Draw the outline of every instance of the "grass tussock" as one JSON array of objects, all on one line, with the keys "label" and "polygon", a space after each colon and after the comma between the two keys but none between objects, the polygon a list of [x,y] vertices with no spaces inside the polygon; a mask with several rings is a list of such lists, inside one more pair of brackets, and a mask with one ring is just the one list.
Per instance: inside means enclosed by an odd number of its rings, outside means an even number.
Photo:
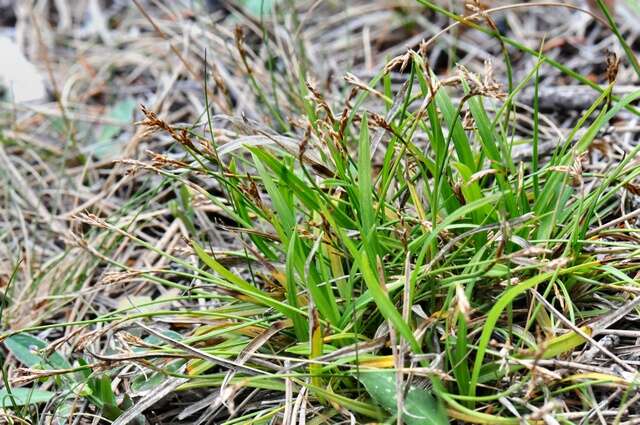
[{"label": "grass tussock", "polygon": [[[313,12],[273,10],[251,21],[253,34],[238,26],[226,38],[229,59],[208,51],[202,58],[202,108],[193,124],[180,123],[150,105],[142,108],[135,141],[163,140],[162,149],[148,150],[143,157],[116,160],[112,184],[134,181],[121,205],[110,213],[95,207],[75,209],[69,217],[76,227],[66,242],[70,247],[48,264],[65,278],[57,284],[46,269],[38,273],[37,285],[71,285],[93,304],[78,303],[64,291],[50,290],[48,313],[28,325],[7,327],[1,335],[6,358],[0,401],[6,419],[15,423],[109,420],[113,423],[281,424],[367,423],[444,424],[449,422],[499,424],[544,423],[630,423],[638,416],[636,330],[638,282],[637,206],[640,144],[611,147],[606,140],[623,117],[635,116],[640,90],[621,94],[615,87],[620,75],[637,70],[633,49],[601,0],[598,32],[608,23],[627,56],[602,56],[604,84],[598,85],[545,53],[502,33],[493,12],[476,7],[465,17],[425,0],[406,8],[459,23],[382,62],[375,73],[348,74],[341,80],[319,81],[311,50],[302,39],[277,34],[290,23],[300,32]],[[497,39],[495,61],[472,67],[456,64],[444,75],[429,59],[434,49],[463,26]],[[539,104],[549,70],[594,88],[592,101],[574,117],[560,130]],[[0,317],[4,325],[19,321],[16,286],[25,263],[15,258],[13,272],[6,281]],[[252,106],[221,73],[220,61],[234,59]],[[197,66],[172,45],[187,73],[198,78]]]}]

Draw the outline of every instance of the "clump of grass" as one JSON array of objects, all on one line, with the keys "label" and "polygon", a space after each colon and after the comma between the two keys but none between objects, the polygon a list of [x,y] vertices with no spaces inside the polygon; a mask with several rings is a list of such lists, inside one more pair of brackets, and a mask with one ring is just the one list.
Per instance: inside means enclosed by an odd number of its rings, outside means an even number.
[{"label": "clump of grass", "polygon": [[[635,370],[627,355],[611,351],[599,336],[608,333],[636,337],[626,316],[637,307],[636,227],[617,225],[633,217],[618,214],[625,193],[634,193],[640,169],[635,158],[640,146],[602,172],[594,163],[593,144],[611,120],[640,97],[638,92],[619,99],[612,98],[615,69],[608,85],[562,141],[543,158],[538,150],[540,112],[534,107],[530,137],[519,132],[514,101],[522,87],[540,84],[537,75],[545,57],[509,92],[496,81],[489,65],[482,76],[461,67],[448,79],[438,79],[424,58],[424,49],[394,59],[371,81],[363,82],[350,75],[342,102],[331,102],[302,72],[279,93],[298,108],[298,115],[287,120],[276,101],[249,75],[265,112],[272,115],[275,131],[241,119],[227,144],[216,139],[222,117],[212,116],[207,104],[205,128],[178,128],[147,109],[141,126],[170,135],[186,152],[180,160],[156,153],[151,163],[127,162],[133,169],[159,175],[179,189],[168,210],[190,234],[181,256],[156,247],[124,224],[90,214],[78,215],[83,222],[166,259],[166,270],[138,270],[110,259],[111,266],[161,288],[178,290],[163,299],[132,301],[133,305],[64,326],[105,325],[86,340],[113,335],[111,354],[86,353],[94,360],[72,363],[28,333],[60,325],[46,325],[4,335],[6,346],[30,369],[20,383],[50,378],[62,389],[57,415],[74,410],[79,398],[92,403],[100,414],[118,424],[144,420],[140,415],[170,394],[207,394],[169,415],[191,423],[295,423],[301,417],[312,423],[392,421],[409,424],[444,424],[451,418],[462,422],[512,424],[546,421],[570,423],[599,415],[615,421],[635,414]],[[28,395],[7,386],[7,408],[28,404]],[[393,93],[389,71],[400,67],[408,77],[400,92]],[[218,250],[220,228],[236,236],[234,249]],[[516,162],[512,152],[520,145],[532,146],[531,162]],[[237,46],[244,65],[250,71],[252,63],[238,33]],[[209,206],[211,228],[202,225],[200,206]],[[34,386],[30,396],[53,401],[51,394]],[[605,413],[596,406],[604,400],[611,406]],[[130,377],[131,364],[145,373]]]}]

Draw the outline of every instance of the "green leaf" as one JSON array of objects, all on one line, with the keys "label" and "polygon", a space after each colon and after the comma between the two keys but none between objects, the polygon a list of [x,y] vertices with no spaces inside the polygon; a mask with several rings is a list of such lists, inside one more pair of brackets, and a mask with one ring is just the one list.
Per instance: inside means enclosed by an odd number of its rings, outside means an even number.
[{"label": "green leaf", "polygon": [[[408,425],[443,425],[449,423],[445,411],[438,401],[431,395],[430,391],[412,385],[408,390],[404,398],[404,405],[402,415],[403,422]],[[394,415],[398,415],[397,408],[397,392],[395,372],[389,371],[380,371],[382,372],[361,373],[358,377],[372,398],[382,407]]]},{"label": "green leaf", "polygon": [[100,133],[97,138],[97,142],[89,147],[92,153],[99,158],[102,159],[113,157],[119,153],[122,147],[123,142],[116,139],[121,130],[123,125],[131,124],[133,115],[137,104],[135,100],[130,98],[119,101],[112,107],[107,116],[110,121],[114,121],[122,125],[108,125],[103,126]]},{"label": "green leaf", "polygon": [[[309,357],[311,353],[311,344],[308,340],[304,342],[300,343],[286,349],[285,348],[285,352],[293,354],[300,356]],[[323,344],[323,354],[327,354],[338,350],[338,348],[332,345],[328,344]]]},{"label": "green leaf", "polygon": [[373,193],[374,188],[372,184],[372,170],[370,144],[367,118],[366,113],[362,119],[360,134],[358,166],[358,183],[361,223],[363,231],[363,236],[369,235],[372,231],[374,226]]},{"label": "green leaf", "polygon": [[[461,190],[465,199],[469,203],[483,199],[484,196],[477,181],[472,181],[473,176],[471,171],[465,164],[458,162],[454,162],[453,165],[457,168],[465,183],[461,186]],[[495,222],[497,218],[491,205],[486,204],[472,213],[474,217],[474,221],[478,224],[482,223],[487,216],[491,217],[491,221]]]},{"label": "green leaf", "polygon": [[[55,394],[54,392],[39,390],[28,388],[14,388],[10,390],[16,406],[23,406],[32,404],[45,403],[49,401]],[[0,389],[0,408],[9,408],[13,407],[11,397],[6,389]]]},{"label": "green leaf", "polygon": [[112,390],[110,377],[108,375],[104,375],[97,380],[97,387],[99,390],[97,395],[101,401],[105,405],[116,406],[116,400],[115,395]]},{"label": "green leaf", "polygon": [[467,166],[473,174],[477,171],[473,154],[469,140],[463,128],[461,119],[460,112],[454,105],[450,98],[444,89],[437,91],[435,98],[437,105],[441,110],[446,123],[450,128],[452,140],[460,162]]},{"label": "green leaf", "polygon": [[469,396],[475,396],[476,387],[479,379],[481,369],[486,351],[493,331],[503,311],[508,305],[512,303],[515,298],[536,285],[549,279],[553,274],[553,272],[547,272],[530,278],[514,287],[509,288],[494,304],[492,308],[489,312],[483,326],[483,331],[480,337],[470,384],[469,391]]},{"label": "green leaf", "polygon": [[46,348],[48,344],[44,341],[28,334],[17,334],[7,338],[4,343],[7,349],[22,363],[28,367],[36,366],[41,364],[48,369],[56,368],[57,369],[67,369],[72,367],[69,362],[57,352],[52,353],[46,358],[37,351]]},{"label": "green leaf", "polygon": [[267,15],[267,16],[271,13],[272,5],[276,4],[278,0],[242,0],[241,3],[246,11],[247,12],[257,18],[259,18],[263,15]]},{"label": "green leaf", "polygon": [[[295,278],[295,272],[294,268],[295,264],[297,234],[294,233],[289,242],[289,246],[287,251],[286,268],[285,266],[286,276],[286,297],[288,304],[297,309],[299,307],[297,299],[298,296]],[[292,316],[295,333],[299,340],[304,341],[308,338],[308,328],[306,318],[298,313]]]},{"label": "green leaf", "polygon": [[[131,384],[131,388],[134,393],[150,390],[159,386],[167,380],[168,376],[166,373],[158,372],[154,372],[149,375],[140,374],[134,378]],[[168,372],[177,373],[182,366],[187,363],[185,359],[179,359],[174,361],[166,366],[166,371]]]},{"label": "green leaf", "polygon": [[[150,335],[142,339],[146,344],[160,346],[165,345],[166,341],[155,335]],[[183,335],[177,332],[170,330],[164,330],[159,333],[165,336],[175,340],[180,341],[183,339]],[[132,351],[141,353],[147,351],[147,348],[137,347],[132,347]]]},{"label": "green leaf", "polygon": [[288,241],[289,236],[295,231],[296,218],[294,213],[295,209],[292,202],[287,202],[290,197],[285,195],[285,191],[291,191],[287,185],[280,186],[275,183],[267,171],[260,159],[254,154],[254,163],[259,174],[263,182],[265,189],[271,199],[274,208],[277,214],[272,223],[277,230],[280,237],[283,241]]},{"label": "green leaf", "polygon": [[226,268],[211,256],[198,244],[192,240],[192,245],[196,254],[205,264],[230,284],[224,285],[226,288],[235,290],[248,297],[251,302],[268,306],[273,308],[290,318],[297,314],[304,314],[301,310],[287,304],[279,301],[273,298],[259,289],[253,286]]},{"label": "green leaf", "polygon": [[272,170],[278,177],[282,185],[286,185],[291,188],[299,198],[302,203],[309,209],[314,211],[319,209],[319,202],[315,194],[307,184],[286,167],[282,159],[277,158],[267,151],[256,147],[247,146],[247,149],[259,159],[264,164]]},{"label": "green leaf", "polygon": [[363,278],[368,289],[374,301],[383,317],[391,322],[400,334],[408,343],[415,353],[420,353],[421,349],[420,345],[413,334],[410,327],[404,320],[389,297],[388,293],[383,289],[375,273],[371,268],[366,252],[363,251],[356,259],[358,265],[362,272]]},{"label": "green leaf", "polygon": [[[258,158],[278,176],[281,185],[285,185],[289,187],[302,203],[307,208],[312,211],[321,211],[326,205],[327,198],[321,200],[311,186],[306,183],[285,166],[284,161],[275,157],[267,151],[258,147],[252,147],[248,146],[247,149]],[[332,211],[335,216],[338,223],[347,228],[352,229],[357,228],[356,224],[343,212],[338,208],[333,208]]]},{"label": "green leaf", "polygon": [[[481,335],[478,344],[473,371],[469,388],[469,396],[476,396],[476,388],[479,381],[480,373],[485,355],[493,332],[504,309],[513,302],[514,299],[535,286],[551,278],[556,274],[565,274],[593,266],[592,264],[586,263],[570,268],[564,269],[554,272],[547,272],[532,277],[505,291],[493,305],[484,322]],[[557,341],[550,354],[555,355],[561,352],[570,344],[579,344],[576,338],[569,337]]]},{"label": "green leaf", "polygon": [[70,416],[76,407],[73,398],[70,397],[65,400],[56,407],[54,415],[53,414],[54,421],[53,423],[57,425],[67,425],[68,420]]}]

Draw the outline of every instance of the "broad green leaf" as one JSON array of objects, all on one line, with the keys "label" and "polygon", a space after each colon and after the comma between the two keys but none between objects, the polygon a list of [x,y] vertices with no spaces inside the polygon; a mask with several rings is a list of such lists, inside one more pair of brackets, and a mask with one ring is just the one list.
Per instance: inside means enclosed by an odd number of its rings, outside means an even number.
[{"label": "broad green leaf", "polygon": [[12,408],[15,402],[15,406],[23,406],[32,404],[47,403],[55,394],[54,392],[39,390],[28,388],[15,388],[11,389],[11,394],[13,397],[13,403],[8,391],[4,388],[0,390],[0,408]]},{"label": "broad green leaf", "polygon": [[241,3],[246,11],[254,17],[259,18],[262,16],[268,16],[271,14],[272,6],[273,5],[277,4],[277,0],[243,0],[239,3]]},{"label": "broad green leaf", "polygon": [[[135,377],[131,383],[131,388],[134,393],[150,390],[159,386],[169,377],[161,372],[154,372],[148,375],[141,374]],[[178,372],[181,367],[186,364],[186,360],[182,359],[177,359],[165,367],[168,372]]]},{"label": "broad green leaf", "polygon": [[67,425],[69,418],[73,411],[77,408],[76,403],[74,403],[74,399],[70,397],[63,402],[57,405],[53,416],[54,424],[59,425]]},{"label": "broad green leaf", "polygon": [[105,374],[96,380],[96,389],[95,396],[100,402],[103,414],[107,419],[114,420],[122,414],[122,410],[118,408],[116,398],[111,386],[111,380],[109,376]]},{"label": "broad green leaf", "polygon": [[52,352],[46,359],[37,351],[46,348],[48,344],[44,341],[31,335],[24,333],[20,333],[7,338],[4,343],[8,350],[22,363],[28,367],[33,367],[37,365],[43,365],[45,369],[67,369],[72,367],[69,362],[57,352]]},{"label": "broad green leaf", "polygon": [[[152,334],[142,339],[147,344],[160,346],[168,344],[166,341],[157,336]],[[181,341],[183,339],[183,335],[177,332],[168,329],[160,332],[163,335],[177,341]],[[146,348],[138,347],[134,347],[131,349],[135,352],[143,352],[147,350]]]},{"label": "broad green leaf", "polygon": [[[444,409],[436,399],[431,395],[430,391],[415,386],[411,386],[406,393],[403,402],[402,420],[407,425],[444,425],[449,423],[447,416]],[[382,371],[380,372],[367,372],[361,373],[358,377],[370,395],[381,407],[397,416],[397,392],[395,372],[389,371]]]},{"label": "broad green leaf", "polygon": [[129,98],[117,102],[110,110],[107,115],[108,120],[117,122],[122,125],[108,125],[103,126],[97,138],[97,142],[90,147],[91,152],[100,159],[106,159],[116,156],[121,150],[123,142],[116,137],[122,129],[123,125],[131,124],[133,115],[137,104],[134,99]]}]

